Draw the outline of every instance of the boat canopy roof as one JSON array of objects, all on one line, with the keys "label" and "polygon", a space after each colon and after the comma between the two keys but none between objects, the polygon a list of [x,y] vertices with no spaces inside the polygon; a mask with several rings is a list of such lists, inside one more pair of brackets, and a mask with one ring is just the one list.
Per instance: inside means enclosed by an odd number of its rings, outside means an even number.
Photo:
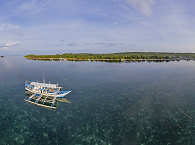
[{"label": "boat canopy roof", "polygon": [[36,82],[31,82],[30,85],[33,85],[37,87],[41,87],[52,88],[61,88],[56,84],[49,84]]}]

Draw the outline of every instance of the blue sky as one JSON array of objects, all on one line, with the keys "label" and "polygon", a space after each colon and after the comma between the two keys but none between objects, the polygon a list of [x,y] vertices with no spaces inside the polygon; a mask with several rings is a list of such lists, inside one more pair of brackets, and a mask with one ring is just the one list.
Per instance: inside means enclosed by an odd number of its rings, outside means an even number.
[{"label": "blue sky", "polygon": [[107,52],[134,51],[155,51],[178,52],[195,52],[195,8],[194,10],[195,1],[191,0],[108,0],[38,0],[0,0],[0,54],[10,55],[19,54],[23,55],[31,53],[42,54],[72,52],[95,52],[100,53]]}]

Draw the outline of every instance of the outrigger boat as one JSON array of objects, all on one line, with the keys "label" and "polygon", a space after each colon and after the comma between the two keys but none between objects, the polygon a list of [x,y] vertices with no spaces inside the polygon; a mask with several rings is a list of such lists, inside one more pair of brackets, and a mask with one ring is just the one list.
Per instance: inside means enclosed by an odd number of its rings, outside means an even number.
[{"label": "outrigger boat", "polygon": [[25,83],[25,87],[26,93],[30,95],[30,96],[26,97],[28,98],[23,100],[26,102],[28,102],[39,106],[48,108],[52,109],[56,109],[56,107],[57,101],[61,101],[59,100],[64,99],[65,96],[71,92],[71,90],[63,90],[63,88],[59,86],[58,85],[58,84],[49,84],[42,82],[44,83],[34,82],[26,81]]}]

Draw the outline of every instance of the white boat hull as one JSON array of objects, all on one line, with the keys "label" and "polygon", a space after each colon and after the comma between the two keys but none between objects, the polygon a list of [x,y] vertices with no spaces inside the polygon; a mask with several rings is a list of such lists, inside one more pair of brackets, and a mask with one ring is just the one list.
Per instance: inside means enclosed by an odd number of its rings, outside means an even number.
[{"label": "white boat hull", "polygon": [[49,96],[59,98],[63,97],[70,93],[72,91],[67,91],[66,93],[60,94],[59,95],[55,93],[43,93],[39,90],[32,90],[26,87],[26,89],[25,87],[26,91],[28,91],[32,93],[42,94],[44,96]]}]

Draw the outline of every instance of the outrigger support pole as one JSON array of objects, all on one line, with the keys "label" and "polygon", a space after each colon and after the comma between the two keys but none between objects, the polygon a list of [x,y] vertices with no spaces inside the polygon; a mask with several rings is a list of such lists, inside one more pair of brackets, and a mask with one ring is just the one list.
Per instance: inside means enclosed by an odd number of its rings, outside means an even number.
[{"label": "outrigger support pole", "polygon": [[30,100],[37,94],[34,94],[32,95],[27,99]]},{"label": "outrigger support pole", "polygon": [[43,102],[44,104],[46,101],[46,99],[50,96],[46,96],[46,97]]},{"label": "outrigger support pole", "polygon": [[40,97],[37,98],[35,102],[38,103],[39,99],[40,100],[42,96],[40,93]]},{"label": "outrigger support pole", "polygon": [[52,101],[53,106],[56,100],[56,97],[55,96],[52,100]]}]

